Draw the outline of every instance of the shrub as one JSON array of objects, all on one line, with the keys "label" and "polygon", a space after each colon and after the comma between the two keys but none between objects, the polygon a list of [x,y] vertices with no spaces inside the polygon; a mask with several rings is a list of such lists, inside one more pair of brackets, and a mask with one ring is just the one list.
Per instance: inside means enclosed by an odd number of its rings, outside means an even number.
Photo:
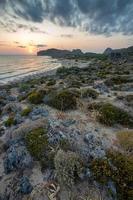
[{"label": "shrub", "polygon": [[19,86],[19,91],[21,92],[25,91],[29,91],[31,86],[29,85],[31,84],[21,83]]},{"label": "shrub", "polygon": [[97,117],[98,121],[102,123],[110,126],[111,125],[118,124],[116,123],[123,125],[130,126],[128,127],[133,127],[133,117],[131,116],[125,111],[109,103],[104,103],[106,104],[101,105],[99,109],[99,113]]},{"label": "shrub", "polygon": [[42,129],[44,128],[39,128],[37,129],[36,129],[27,134],[25,140],[26,138],[26,142],[27,148],[31,154],[33,156],[37,159],[39,159],[37,160],[41,159],[41,156],[43,156],[45,148],[47,148],[48,144],[48,139],[46,134],[46,130]]},{"label": "shrub", "polygon": [[9,127],[16,124],[16,122],[14,118],[15,117],[9,117],[5,122],[5,126],[8,127]]},{"label": "shrub", "polygon": [[31,107],[29,107],[25,108],[21,113],[21,116],[28,116],[31,111],[32,111]]},{"label": "shrub", "polygon": [[37,128],[39,129],[35,129],[27,134],[25,138],[27,148],[30,153],[36,160],[40,161],[42,168],[49,167],[53,167],[54,159],[54,153],[56,152],[51,151],[49,146],[47,134],[47,130],[42,128]]},{"label": "shrub", "polygon": [[36,91],[32,92],[28,97],[28,101],[29,99],[30,103],[34,104],[38,104],[42,103],[44,95],[44,94],[38,91]]},{"label": "shrub", "polygon": [[128,76],[115,76],[113,77],[112,77],[106,80],[105,83],[106,85],[110,86],[123,84],[129,82],[130,82],[130,81]]},{"label": "shrub", "polygon": [[68,68],[67,68],[63,66],[63,67],[58,68],[56,72],[57,76],[59,74],[63,74],[68,72]]},{"label": "shrub", "polygon": [[96,91],[92,89],[88,88],[81,91],[81,93],[83,98],[87,98],[92,97],[90,98],[96,99],[98,96],[99,95],[97,91]]},{"label": "shrub", "polygon": [[49,101],[48,100],[47,104],[57,109],[64,111],[72,109],[76,109],[77,101],[76,103],[76,98],[74,94],[68,90],[62,90],[62,91],[55,93],[51,95]]},{"label": "shrub", "polygon": [[56,172],[57,178],[60,183],[60,184],[64,184],[65,186],[70,187],[74,184],[77,179],[79,175],[82,170],[82,164],[80,160],[78,155],[76,153],[72,152],[65,152],[61,150],[59,150],[56,155],[54,160]]},{"label": "shrub", "polygon": [[133,152],[133,131],[120,131],[122,132],[118,132],[117,137],[121,146],[124,150],[126,152],[132,154]]},{"label": "shrub", "polygon": [[129,156],[121,154],[122,153],[116,152],[108,152],[107,157],[109,158],[105,160],[97,159],[92,162],[90,167],[94,175],[95,179],[103,184],[106,184],[110,179],[116,184],[116,188],[118,197],[119,200],[125,200],[123,199],[130,200],[133,198],[132,188],[133,174],[133,158]]},{"label": "shrub", "polygon": [[51,86],[56,84],[56,80],[50,80],[47,82],[47,86]]}]

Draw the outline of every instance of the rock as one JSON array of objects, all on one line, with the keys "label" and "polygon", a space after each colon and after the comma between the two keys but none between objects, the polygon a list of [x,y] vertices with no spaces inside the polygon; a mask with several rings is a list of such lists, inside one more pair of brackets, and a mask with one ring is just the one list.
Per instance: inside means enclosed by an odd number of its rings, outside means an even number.
[{"label": "rock", "polygon": [[20,181],[20,192],[23,194],[27,194],[31,193],[31,192],[33,188],[30,182],[29,183],[29,179],[25,176],[21,178]]},{"label": "rock", "polygon": [[18,140],[10,142],[9,147],[6,153],[6,155],[4,161],[4,166],[5,172],[6,174],[12,172],[10,171],[14,171],[16,169],[23,169],[27,168],[32,167],[32,159],[25,146],[23,142]]},{"label": "rock", "polygon": [[76,123],[76,120],[69,119],[62,122],[62,124],[66,127],[68,127]]},{"label": "rock", "polygon": [[7,96],[7,100],[10,101],[16,101],[18,99],[16,97],[12,96]]},{"label": "rock", "polygon": [[[48,110],[45,109],[41,107],[40,107],[33,109],[34,110],[30,113],[30,117],[34,119],[34,117],[32,116],[36,116],[40,115],[44,117],[48,117],[49,113]],[[35,117],[35,118],[36,118],[37,117]]]}]

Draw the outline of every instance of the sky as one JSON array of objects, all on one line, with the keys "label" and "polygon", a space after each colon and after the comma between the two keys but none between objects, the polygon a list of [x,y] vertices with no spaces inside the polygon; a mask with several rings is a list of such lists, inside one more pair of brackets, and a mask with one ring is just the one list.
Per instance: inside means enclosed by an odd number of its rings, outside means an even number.
[{"label": "sky", "polygon": [[36,54],[37,51],[50,48],[69,49],[71,50],[79,48],[85,52],[103,52],[108,47],[115,49],[116,48],[123,48],[133,45],[133,0],[0,0],[0,54],[32,54]]}]

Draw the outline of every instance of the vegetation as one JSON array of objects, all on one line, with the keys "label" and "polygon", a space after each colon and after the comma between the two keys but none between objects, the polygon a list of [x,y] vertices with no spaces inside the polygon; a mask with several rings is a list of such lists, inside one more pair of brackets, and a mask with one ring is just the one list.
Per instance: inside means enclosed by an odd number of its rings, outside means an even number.
[{"label": "vegetation", "polygon": [[122,132],[118,132],[117,137],[121,146],[126,153],[131,154],[133,153],[133,131],[120,131]]},{"label": "vegetation", "polygon": [[43,92],[37,91],[33,91],[30,95],[29,93],[28,99],[30,102],[30,103],[34,104],[38,104],[42,103],[44,95]]},{"label": "vegetation", "polygon": [[133,117],[131,116],[125,111],[109,103],[104,103],[106,104],[100,104],[99,108],[98,109],[99,113],[97,117],[98,120],[103,124],[109,125],[110,126],[118,123],[119,124],[131,127],[133,127]]},{"label": "vegetation", "polygon": [[5,126],[8,127],[9,127],[16,124],[16,119],[15,121],[14,117],[9,117],[5,122]]},{"label": "vegetation", "polygon": [[29,107],[25,108],[21,113],[21,116],[28,116],[31,111],[32,111],[31,107]]},{"label": "vegetation", "polygon": [[95,160],[91,163],[91,169],[93,172],[95,179],[105,185],[110,179],[115,183],[118,196],[118,199],[121,200],[125,200],[123,199],[129,200],[133,199],[132,185],[133,179],[133,158],[130,156],[125,155],[118,152],[108,152],[107,157],[109,159],[103,160],[99,159]]},{"label": "vegetation", "polygon": [[27,134],[25,138],[27,148],[30,153],[36,160],[40,161],[42,168],[49,167],[53,167],[54,163],[53,165],[54,153],[56,152],[51,151],[50,148],[48,141],[47,132],[47,130],[42,128],[37,128]]},{"label": "vegetation", "polygon": [[105,82],[108,86],[119,85],[125,83],[130,82],[129,77],[127,76],[114,76],[110,78],[105,81]]},{"label": "vegetation", "polygon": [[47,86],[51,86],[56,84],[56,80],[52,79],[53,80],[49,80],[47,83]]},{"label": "vegetation", "polygon": [[76,106],[77,104],[75,95],[70,91],[68,90],[62,90],[62,91],[55,93],[51,94],[49,101],[48,100],[47,104],[57,109],[64,111],[72,109],[76,109]]},{"label": "vegetation", "polygon": [[59,150],[56,155],[54,160],[56,172],[58,180],[61,184],[63,184],[68,187],[70,187],[74,184],[77,179],[79,175],[82,170],[82,163],[77,154],[73,152],[65,152],[61,150]]},{"label": "vegetation", "polygon": [[88,97],[95,99],[97,98],[99,94],[98,93],[98,92],[92,89],[88,88],[87,89],[81,90],[81,94],[83,98],[90,98]]},{"label": "vegetation", "polygon": [[19,86],[19,90],[20,92],[29,91],[31,87],[30,84],[25,83],[21,83]]},{"label": "vegetation", "polygon": [[26,144],[28,149],[32,156],[33,156],[37,159],[39,160],[41,157],[42,156],[43,156],[44,151],[48,144],[46,132],[47,131],[42,128],[37,128],[39,129],[36,129],[32,131],[26,135]]}]

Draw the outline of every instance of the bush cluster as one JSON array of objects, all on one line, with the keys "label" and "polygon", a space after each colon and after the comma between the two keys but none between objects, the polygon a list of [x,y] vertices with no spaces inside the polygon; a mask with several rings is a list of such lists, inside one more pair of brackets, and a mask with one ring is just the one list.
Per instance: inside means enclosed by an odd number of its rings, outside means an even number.
[{"label": "bush cluster", "polygon": [[106,104],[100,104],[100,106],[97,105],[97,106],[99,113],[97,116],[98,121],[102,123],[103,124],[105,124],[110,126],[115,124],[119,124],[124,125],[129,127],[133,127],[133,117],[127,112],[109,103],[104,103]]},{"label": "bush cluster", "polygon": [[65,111],[67,110],[76,109],[77,104],[76,97],[71,91],[67,90],[62,90],[62,91],[55,93],[51,94],[48,102],[46,103],[50,106],[55,108],[59,110]]},{"label": "bush cluster", "polygon": [[35,104],[39,104],[43,102],[43,98],[44,96],[43,92],[39,91],[33,91],[30,95],[29,93],[28,99],[30,103]]},{"label": "bush cluster", "polygon": [[52,152],[50,149],[49,142],[48,144],[47,130],[42,128],[37,128],[27,134],[25,138],[27,148],[30,153],[36,160],[40,161],[42,168],[49,167],[53,167],[54,159],[54,153],[56,152]]},{"label": "bush cluster", "polygon": [[88,97],[95,99],[97,98],[99,94],[98,93],[98,92],[92,89],[88,88],[83,90],[82,89],[81,94],[83,98],[90,98]]},{"label": "bush cluster", "polygon": [[108,152],[106,160],[99,159],[95,160],[92,162],[90,167],[94,175],[95,179],[101,183],[106,185],[109,180],[111,180],[115,183],[118,197],[119,200],[129,200],[133,199],[132,183],[133,181],[133,158],[130,156],[125,155],[118,152]]}]

